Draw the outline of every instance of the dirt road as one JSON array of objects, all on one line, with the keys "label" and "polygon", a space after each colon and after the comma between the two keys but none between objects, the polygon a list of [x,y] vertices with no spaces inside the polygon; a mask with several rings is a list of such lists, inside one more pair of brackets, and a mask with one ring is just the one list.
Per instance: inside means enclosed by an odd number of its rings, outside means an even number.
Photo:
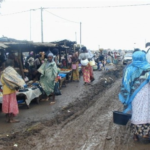
[{"label": "dirt road", "polygon": [[112,117],[112,111],[122,109],[122,104],[118,100],[118,95],[120,87],[121,79],[119,70],[114,70],[116,71],[108,72],[105,76],[106,79],[101,79],[96,83],[91,86],[86,87],[83,93],[73,102],[66,107],[62,108],[54,119],[35,123],[22,129],[22,131],[6,136],[2,136],[0,140],[0,149],[7,150],[15,149],[22,150],[85,150],[149,150],[150,144],[138,143],[134,143],[131,135],[129,130],[129,126],[124,127],[113,124]]},{"label": "dirt road", "polygon": [[[10,132],[14,132],[17,130],[19,130],[25,126],[29,124],[29,125],[33,123],[45,120],[49,120],[55,117],[59,112],[59,110],[71,103],[73,103],[79,96],[83,95],[84,92],[88,90],[88,87],[84,86],[83,83],[83,77],[81,77],[80,80],[80,82],[72,82],[67,84],[67,87],[63,87],[61,91],[62,95],[58,96],[56,96],[56,101],[55,105],[49,105],[49,102],[40,102],[40,104],[38,106],[36,102],[31,103],[30,108],[31,109],[27,109],[26,106],[21,106],[19,109],[20,112],[18,116],[17,117],[20,121],[20,123],[14,124],[9,124],[5,122],[5,119],[4,114],[0,113],[0,134],[6,134]],[[99,79],[103,72],[95,71],[94,70],[95,80],[92,84],[94,84],[93,85],[97,83]],[[112,68],[114,66],[108,66],[108,68]]]}]

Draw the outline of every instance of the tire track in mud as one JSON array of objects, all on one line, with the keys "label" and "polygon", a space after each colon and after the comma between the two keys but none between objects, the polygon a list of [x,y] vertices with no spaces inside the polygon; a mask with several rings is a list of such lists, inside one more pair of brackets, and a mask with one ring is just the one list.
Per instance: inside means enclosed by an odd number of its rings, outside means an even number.
[{"label": "tire track in mud", "polygon": [[[60,150],[103,150],[108,149],[106,142],[105,143],[107,135],[108,137],[109,125],[111,121],[112,123],[112,112],[115,108],[118,109],[118,99],[116,96],[116,92],[117,94],[120,84],[120,80],[113,84],[113,88],[109,89],[105,92],[95,97],[98,100],[82,114],[75,119],[70,122],[67,123],[63,128],[58,130],[55,132],[55,136],[51,138],[47,137],[45,142],[47,142],[43,145],[43,149]],[[40,145],[38,145],[33,149],[38,149]],[[112,147],[112,143],[110,147],[111,149],[109,150],[113,150]],[[116,102],[113,100],[116,99]]]}]

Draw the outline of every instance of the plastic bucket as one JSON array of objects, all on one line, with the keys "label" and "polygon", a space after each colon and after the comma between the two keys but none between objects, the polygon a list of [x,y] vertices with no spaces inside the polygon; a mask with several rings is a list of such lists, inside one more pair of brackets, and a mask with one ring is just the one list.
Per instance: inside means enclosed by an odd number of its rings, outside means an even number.
[{"label": "plastic bucket", "polygon": [[129,120],[130,118],[131,120],[131,114],[126,114],[122,112],[116,111],[114,111],[113,114],[113,121],[115,124],[122,125],[126,125]]},{"label": "plastic bucket", "polygon": [[59,73],[61,74],[58,75],[62,78],[65,78],[66,76],[66,74]]}]

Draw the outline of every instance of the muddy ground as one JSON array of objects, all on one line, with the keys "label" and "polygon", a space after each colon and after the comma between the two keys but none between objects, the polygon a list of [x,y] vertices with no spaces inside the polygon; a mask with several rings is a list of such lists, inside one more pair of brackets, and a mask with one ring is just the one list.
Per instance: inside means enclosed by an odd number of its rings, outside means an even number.
[{"label": "muddy ground", "polygon": [[[80,80],[80,82],[71,82],[65,85],[67,86],[65,88],[64,86],[61,90],[62,95],[58,96],[56,96],[56,103],[53,105],[49,105],[50,102],[43,102],[41,101],[38,105],[35,100],[30,104],[30,108],[28,110],[26,106],[27,105],[20,105],[19,108],[19,114],[17,117],[18,120],[20,120],[20,122],[16,124],[9,124],[5,122],[5,118],[3,113],[1,111],[0,114],[0,136],[3,134],[7,135],[7,134],[11,132],[12,133],[18,131],[19,131],[26,126],[27,126],[40,121],[50,120],[56,116],[60,111],[62,109],[75,101],[79,98],[82,100],[82,95],[87,91],[89,87],[83,85],[83,78],[81,75]],[[103,75],[103,71],[94,71],[95,81],[91,84],[94,85],[100,80],[98,79]],[[111,65],[109,66],[106,67],[110,69],[114,68],[115,67]]]},{"label": "muddy ground", "polygon": [[1,134],[0,141],[0,149],[5,150],[16,150],[14,149],[23,150],[149,150],[150,146],[149,142],[142,141],[136,144],[132,139],[132,135],[130,133],[130,126],[120,126],[113,124],[112,115],[113,110],[122,110],[122,104],[118,100],[118,95],[121,83],[122,69],[119,65],[116,70],[114,69],[107,72],[94,84],[90,86],[86,86],[82,94],[79,95],[74,102],[69,103],[66,107],[61,107],[56,116],[52,119],[32,122],[16,132],[12,133],[11,131],[8,135]]}]

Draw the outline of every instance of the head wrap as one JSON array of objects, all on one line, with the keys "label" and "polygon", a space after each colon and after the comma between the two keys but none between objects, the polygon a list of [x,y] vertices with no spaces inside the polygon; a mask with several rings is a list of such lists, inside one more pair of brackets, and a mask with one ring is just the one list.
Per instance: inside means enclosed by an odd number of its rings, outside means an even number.
[{"label": "head wrap", "polygon": [[50,52],[48,55],[48,57],[51,56],[53,57],[54,56],[53,53]]},{"label": "head wrap", "polygon": [[83,52],[87,52],[87,48],[86,47],[82,47],[81,49]]},{"label": "head wrap", "polygon": [[131,80],[134,81],[134,79],[139,77],[143,71],[149,70],[150,69],[150,65],[147,61],[146,58],[146,54],[144,52],[140,51],[137,51],[133,53],[132,58],[132,63],[128,66],[127,67],[124,75],[123,82],[123,83],[126,88],[128,92],[130,88],[130,84],[129,84]]},{"label": "head wrap", "polygon": [[121,91],[119,95],[119,99],[123,104],[127,105],[127,109],[123,112],[129,112],[127,111],[131,110],[132,102],[137,93],[142,89],[142,87],[146,85],[150,80],[150,64],[147,62],[146,57],[146,53],[142,51],[137,51],[133,53],[132,58],[132,63],[126,67],[128,68],[125,69],[124,76],[122,82],[122,84]]}]

